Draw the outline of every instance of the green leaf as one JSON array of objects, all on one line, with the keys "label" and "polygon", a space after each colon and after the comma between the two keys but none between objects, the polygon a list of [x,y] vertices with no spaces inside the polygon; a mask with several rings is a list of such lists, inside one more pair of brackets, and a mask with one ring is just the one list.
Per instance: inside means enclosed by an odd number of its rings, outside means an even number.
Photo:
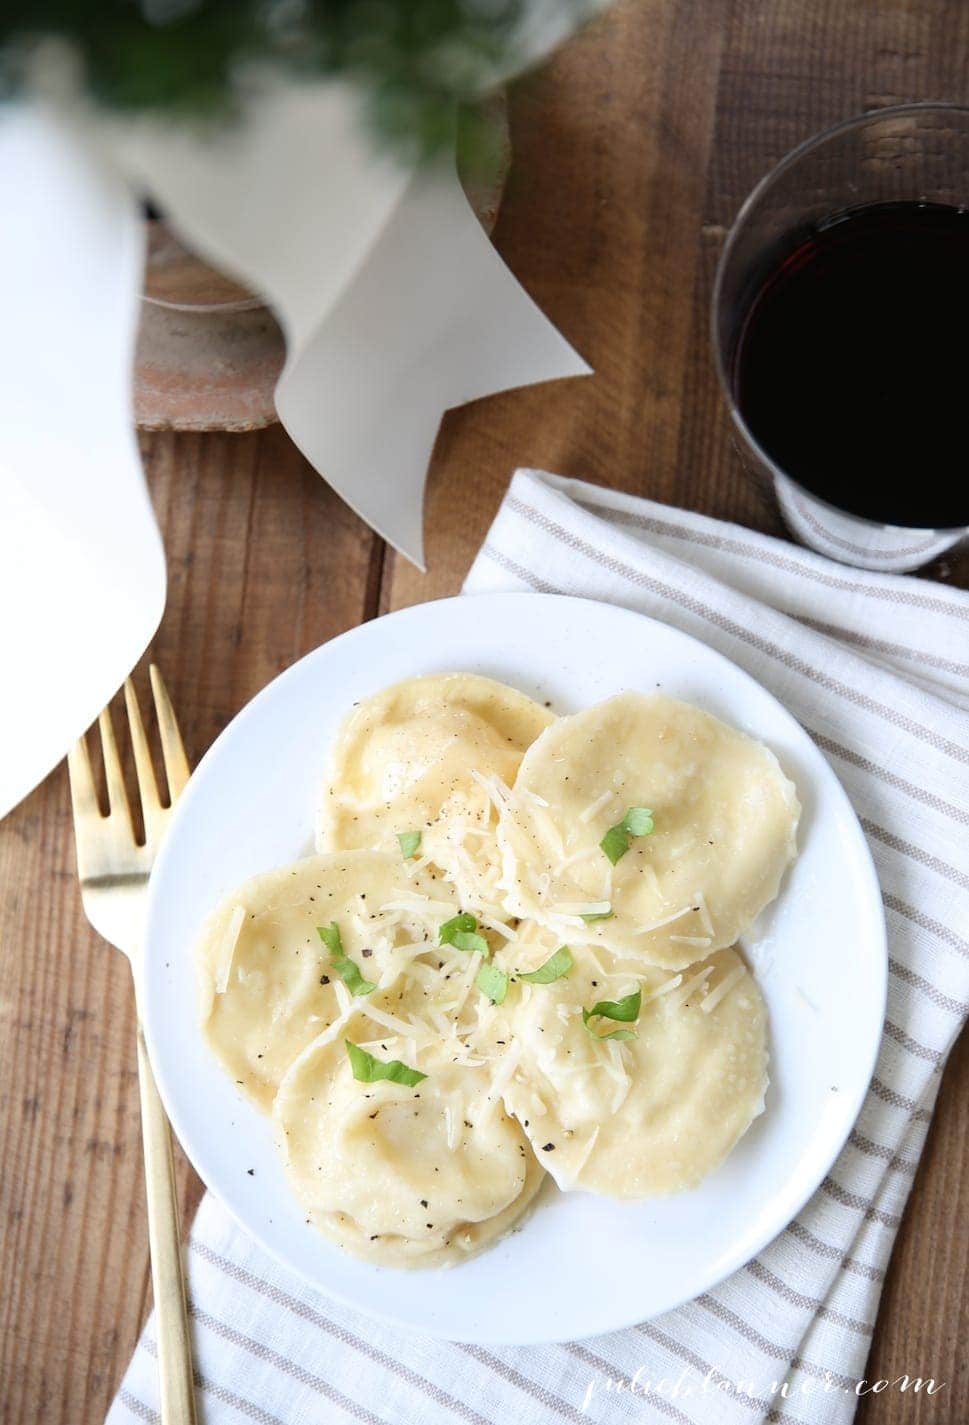
[{"label": "green leaf", "polygon": [[378,1059],[349,1040],[344,1040],[354,1079],[369,1084],[383,1079],[409,1086],[415,1086],[428,1076],[424,1073],[408,1066],[398,1060],[384,1061]]},{"label": "green leaf", "polygon": [[654,828],[653,813],[648,807],[631,807],[627,811],[623,824],[630,836],[638,837],[650,834]]},{"label": "green leaf", "polygon": [[582,914],[580,918],[587,924],[591,924],[597,922],[607,920],[613,917],[614,913],[611,907],[608,911],[588,914]]},{"label": "green leaf", "polygon": [[456,949],[466,952],[476,952],[487,958],[490,952],[488,944],[484,937],[474,932],[462,932],[458,931],[451,942]]},{"label": "green leaf", "polygon": [[509,977],[506,973],[490,963],[485,963],[481,968],[476,978],[476,984],[483,994],[495,1004],[502,1004],[507,992]]},{"label": "green leaf", "polygon": [[478,952],[487,958],[490,952],[488,944],[484,937],[477,932],[478,923],[476,918],[468,912],[462,912],[440,925],[438,934],[440,945],[450,945],[461,951],[470,952]]},{"label": "green leaf", "polygon": [[518,979],[535,984],[549,984],[567,975],[573,966],[573,958],[568,945],[563,945],[547,960],[535,970],[528,972],[518,972]]},{"label": "green leaf", "polygon": [[600,847],[614,866],[629,851],[630,838],[647,835],[654,830],[654,822],[651,810],[645,807],[630,807],[621,822],[608,829],[600,842]]},{"label": "green leaf", "polygon": [[457,932],[474,932],[477,928],[477,920],[471,913],[461,912],[440,925],[439,930],[439,944],[445,944],[452,943],[451,938]]},{"label": "green leaf", "polygon": [[599,843],[602,850],[614,866],[625,855],[629,848],[629,836],[621,823],[609,828]]},{"label": "green leaf", "polygon": [[619,1030],[603,1035],[598,1034],[596,1030],[590,1027],[590,1021],[596,1017],[625,1023],[633,1022],[638,1018],[641,1007],[641,988],[617,1001],[599,1001],[590,1009],[582,1009],[583,1024],[594,1038],[626,1040],[637,1038],[636,1031],[626,1030]]},{"label": "green leaf", "polygon": [[413,858],[421,847],[422,834],[420,830],[397,833],[397,838],[400,847],[402,858],[405,860]]},{"label": "green leaf", "polygon": [[335,921],[324,927],[317,927],[318,936],[331,954],[331,967],[354,996],[370,994],[377,987],[376,983],[365,979],[356,963],[344,955],[341,933]]},{"label": "green leaf", "polygon": [[337,922],[333,921],[329,925],[317,928],[317,932],[320,939],[332,955],[340,956],[344,954],[341,935]]},{"label": "green leaf", "polygon": [[600,1017],[621,1022],[633,1022],[638,1018],[641,1007],[642,990],[638,987],[635,991],[617,1001],[599,1001],[589,1010],[583,1010],[583,1020],[587,1023],[592,1017]]},{"label": "green leaf", "polygon": [[334,956],[331,961],[332,968],[354,996],[371,994],[377,988],[377,984],[364,978],[358,966],[352,960],[345,956]]}]

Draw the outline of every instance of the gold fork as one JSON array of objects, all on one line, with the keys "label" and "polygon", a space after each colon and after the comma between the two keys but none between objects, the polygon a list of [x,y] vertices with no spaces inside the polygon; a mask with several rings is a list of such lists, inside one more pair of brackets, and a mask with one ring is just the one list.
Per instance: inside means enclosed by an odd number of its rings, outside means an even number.
[{"label": "gold fork", "polygon": [[100,712],[99,725],[109,804],[107,817],[100,811],[85,737],[78,740],[68,757],[79,878],[84,910],[91,925],[104,939],[125,953],[131,963],[138,1011],[137,1048],[150,1251],[157,1332],[162,1425],[195,1425],[196,1418],[191,1348],[189,1339],[169,1125],[153,1077],[144,1037],[140,1004],[141,954],[148,877],[173,808],[189,777],[189,767],[170,699],[158,669],[152,664],[150,674],[170,802],[166,808],[161,802],[137,698],[130,679],[125,682],[124,694],[145,831],[145,845],[136,842],[109,708]]}]

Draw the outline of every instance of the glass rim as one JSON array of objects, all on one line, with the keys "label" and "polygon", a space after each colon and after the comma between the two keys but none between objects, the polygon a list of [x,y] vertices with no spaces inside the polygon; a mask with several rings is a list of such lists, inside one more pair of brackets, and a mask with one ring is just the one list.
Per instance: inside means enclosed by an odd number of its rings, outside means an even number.
[{"label": "glass rim", "polygon": [[[747,216],[761,197],[775,181],[807,154],[835,137],[874,121],[932,112],[959,114],[969,119],[969,104],[936,100],[918,101],[872,109],[853,115],[809,136],[787,151],[756,183],[744,199],[731,222],[725,243],[717,263],[712,292],[710,314],[710,335],[718,381],[732,421],[757,456],[772,473],[792,481],[799,489],[803,488],[799,481],[782,469],[757,440],[743,416],[735,399],[721,349],[719,326],[722,287],[727,265]],[[965,527],[961,525],[937,530],[940,534],[953,533]],[[811,498],[829,504],[812,492]],[[844,514],[836,506],[828,505],[834,512]]]}]

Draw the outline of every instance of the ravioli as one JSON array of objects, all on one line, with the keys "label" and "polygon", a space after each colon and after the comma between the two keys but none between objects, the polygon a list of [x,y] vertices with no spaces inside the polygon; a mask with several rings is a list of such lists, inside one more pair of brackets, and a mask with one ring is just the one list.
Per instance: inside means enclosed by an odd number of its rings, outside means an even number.
[{"label": "ravioli", "polygon": [[293,1189],[317,1228],[353,1254],[391,1266],[440,1266],[463,1260],[508,1230],[528,1207],[544,1176],[519,1125],[502,1107],[487,1102],[488,1079],[482,1070],[456,1064],[438,1050],[422,1051],[416,1064],[406,1040],[392,1036],[368,1040],[365,1006],[347,1030],[347,1037],[385,1062],[396,1059],[428,1075],[414,1086],[389,1081],[359,1082],[353,1076],[343,1037],[325,1033],[295,1060],[280,1087],[273,1110],[277,1144]]},{"label": "ravioli", "polygon": [[[208,917],[197,947],[201,1018],[208,1044],[231,1076],[273,1120],[275,1143],[308,1221],[349,1253],[384,1267],[439,1267],[465,1260],[512,1228],[532,1203],[547,1171],[559,1186],[630,1200],[688,1190],[717,1168],[763,1108],[767,1079],[767,1020],[764,1000],[734,943],[775,895],[794,855],[800,807],[794,787],[768,748],[695,707],[661,695],[623,694],[562,720],[517,690],[476,675],[454,673],[408,679],[364,701],[346,718],[335,747],[318,824],[318,855],[247,881]],[[364,1050],[355,1078],[347,1042]]]},{"label": "ravioli", "polygon": [[346,719],[334,748],[318,826],[319,850],[373,847],[399,853],[398,833],[421,832],[420,855],[443,869],[463,902],[494,908],[498,860],[491,797],[479,778],[513,782],[524,751],[554,719],[549,711],[519,691],[479,675],[456,673],[416,677],[400,682],[361,702]]},{"label": "ravioli", "polygon": [[285,868],[255,876],[225,898],[204,924],[196,952],[201,1021],[208,1043],[229,1074],[260,1107],[268,1110],[281,1078],[297,1055],[347,1008],[352,998],[333,967],[331,953],[321,940],[317,928],[337,923],[345,956],[355,963],[366,980],[383,985],[393,982],[408,959],[430,944],[427,904],[440,905],[438,920],[455,912],[446,889],[421,876],[409,875],[399,856],[360,850],[310,857]]},{"label": "ravioli", "polygon": [[[736,941],[777,894],[784,871],[796,855],[795,837],[800,808],[795,789],[768,748],[698,708],[663,695],[625,693],[552,724],[526,753],[498,829],[508,913],[532,918],[570,939],[636,953],[647,963],[678,969]],[[652,833],[628,837],[628,849],[613,866],[599,842],[633,807],[652,811]],[[586,922],[582,914],[609,914],[609,918]]]},{"label": "ravioli", "polygon": [[[767,1077],[766,1009],[760,992],[738,953],[728,948],[676,975],[628,959],[612,961],[603,950],[575,947],[570,975],[548,985],[517,985],[489,1030],[515,1042],[515,1071],[502,1086],[505,1106],[520,1119],[544,1166],[562,1188],[583,1188],[613,1198],[634,1199],[691,1189],[719,1165],[763,1108]],[[582,1011],[603,1001],[615,1003],[639,989],[642,1003],[635,1021],[618,1022],[602,1016],[583,1022]],[[593,1037],[617,1031],[635,1033],[635,1038],[610,1040]]]}]

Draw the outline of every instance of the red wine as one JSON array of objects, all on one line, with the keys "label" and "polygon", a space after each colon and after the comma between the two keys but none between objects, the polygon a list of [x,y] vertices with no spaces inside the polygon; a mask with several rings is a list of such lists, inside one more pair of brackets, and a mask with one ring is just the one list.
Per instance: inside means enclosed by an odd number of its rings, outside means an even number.
[{"label": "red wine", "polygon": [[733,395],[751,434],[775,464],[808,490],[842,510],[891,525],[945,529],[969,524],[969,361],[969,211],[938,204],[899,202],[852,208],[790,238],[769,254],[740,313],[732,366]]}]

